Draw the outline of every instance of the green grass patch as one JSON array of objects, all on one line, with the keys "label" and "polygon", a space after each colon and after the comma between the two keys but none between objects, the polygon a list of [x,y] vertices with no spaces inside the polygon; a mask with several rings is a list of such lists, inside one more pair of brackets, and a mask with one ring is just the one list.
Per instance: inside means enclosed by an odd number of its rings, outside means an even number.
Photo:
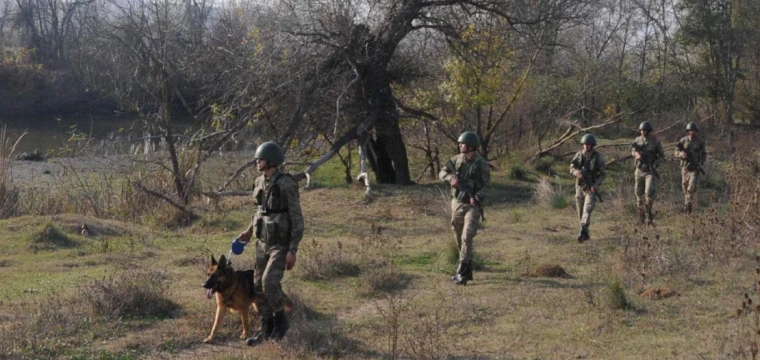
[{"label": "green grass patch", "polygon": [[510,180],[524,181],[528,180],[528,174],[526,170],[519,164],[512,164],[509,170],[508,177]]},{"label": "green grass patch", "polygon": [[424,253],[412,255],[402,255],[396,263],[403,266],[409,266],[419,268],[425,268],[430,266],[437,261],[438,254],[428,252]]}]

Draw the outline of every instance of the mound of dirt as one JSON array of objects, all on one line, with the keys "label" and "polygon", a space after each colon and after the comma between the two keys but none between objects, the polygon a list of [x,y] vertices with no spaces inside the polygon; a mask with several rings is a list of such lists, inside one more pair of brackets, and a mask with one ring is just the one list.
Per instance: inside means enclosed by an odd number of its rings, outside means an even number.
[{"label": "mound of dirt", "polygon": [[530,277],[560,278],[572,278],[560,265],[545,264],[541,265],[525,276]]},{"label": "mound of dirt", "polygon": [[673,297],[677,297],[681,295],[673,290],[666,287],[653,287],[655,288],[650,288],[641,293],[640,295],[642,298],[646,298],[652,300],[659,300],[668,298]]},{"label": "mound of dirt", "polygon": [[74,241],[51,223],[48,223],[41,231],[34,235],[28,247],[34,251],[43,250],[50,250],[58,248],[69,248],[75,246],[76,242]]}]

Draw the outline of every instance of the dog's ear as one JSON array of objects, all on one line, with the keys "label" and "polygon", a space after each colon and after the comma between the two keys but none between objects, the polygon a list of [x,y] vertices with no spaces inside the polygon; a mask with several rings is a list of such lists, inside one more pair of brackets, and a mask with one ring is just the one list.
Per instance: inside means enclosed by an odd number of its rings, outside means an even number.
[{"label": "dog's ear", "polygon": [[212,253],[211,258],[211,265],[213,266],[218,264],[216,260],[213,255]]},{"label": "dog's ear", "polygon": [[222,268],[226,266],[227,265],[227,261],[225,255],[221,255],[218,264],[218,266]]}]

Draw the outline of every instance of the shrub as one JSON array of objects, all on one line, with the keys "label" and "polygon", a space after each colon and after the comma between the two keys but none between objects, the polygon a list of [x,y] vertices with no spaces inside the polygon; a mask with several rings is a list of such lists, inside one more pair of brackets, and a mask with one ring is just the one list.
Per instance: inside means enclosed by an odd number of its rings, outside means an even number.
[{"label": "shrub", "polygon": [[523,181],[527,180],[527,171],[519,164],[513,164],[510,168],[508,177],[513,180],[518,180]]},{"label": "shrub", "polygon": [[624,287],[618,279],[610,279],[607,284],[607,296],[609,305],[612,309],[623,310],[633,310],[634,308],[633,303],[629,300]]},{"label": "shrub", "polygon": [[342,243],[338,242],[334,248],[326,248],[321,244],[313,240],[311,246],[304,247],[306,255],[299,260],[300,277],[305,280],[326,280],[340,277],[353,276],[358,276],[361,271],[361,267],[355,261],[344,256],[343,247]]},{"label": "shrub", "polygon": [[70,296],[53,295],[45,298],[22,303],[12,310],[16,316],[9,323],[5,324],[0,332],[0,358],[18,358],[55,359],[68,347],[78,347],[85,339],[80,335],[93,327],[92,318],[81,313],[80,299]]},{"label": "shrub", "polygon": [[60,230],[51,223],[47,223],[40,232],[33,237],[31,243],[28,247],[34,251],[55,249],[60,247],[67,248],[74,246],[76,243]]},{"label": "shrub", "polygon": [[291,329],[287,337],[289,352],[293,353],[295,358],[338,358],[356,351],[358,344],[347,335],[348,331],[346,326],[339,320],[322,316],[306,304],[298,293],[293,291],[288,291],[288,297],[292,301],[294,309],[291,318]]},{"label": "shrub", "polygon": [[567,197],[563,192],[561,188],[555,188],[551,183],[547,177],[542,177],[536,185],[534,192],[534,197],[537,203],[541,205],[557,209],[565,209],[569,204]]},{"label": "shrub", "polygon": [[164,272],[152,270],[144,271],[130,269],[123,272],[114,278],[106,278],[93,282],[83,289],[81,295],[87,305],[94,315],[109,319],[128,318],[170,318],[179,307],[168,299],[167,276]]}]

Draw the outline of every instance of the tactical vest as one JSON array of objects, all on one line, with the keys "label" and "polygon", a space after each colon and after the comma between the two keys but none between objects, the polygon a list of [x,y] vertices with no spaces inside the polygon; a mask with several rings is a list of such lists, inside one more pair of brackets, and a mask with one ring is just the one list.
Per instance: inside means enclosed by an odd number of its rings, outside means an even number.
[{"label": "tactical vest", "polygon": [[283,197],[280,180],[285,177],[289,177],[295,182],[294,178],[289,174],[283,173],[278,173],[272,180],[266,190],[257,194],[258,210],[256,214],[256,238],[264,242],[269,245],[282,245],[287,246],[290,240],[290,236],[291,224],[288,212],[287,199]]},{"label": "tactical vest", "polygon": [[695,171],[698,169],[698,165],[702,163],[703,159],[701,159],[704,144],[699,138],[695,138],[693,141],[686,136],[681,141],[685,149],[689,151],[692,157],[693,163],[686,162],[686,159],[680,159],[681,166],[686,168],[690,171]]},{"label": "tactical vest", "polygon": [[[475,194],[481,190],[483,182],[482,173],[480,170],[479,164],[480,156],[476,157],[465,171],[462,171],[464,166],[467,164],[465,154],[460,154],[456,156],[455,169],[465,180],[474,193]],[[452,188],[452,197],[459,199],[464,203],[469,203],[469,198],[460,197],[460,190],[456,188]],[[478,178],[479,182],[475,182],[474,178]]]},{"label": "tactical vest", "polygon": [[[582,151],[581,154],[581,166],[587,168],[591,178],[591,181],[595,183],[600,175],[600,170],[597,166],[597,161],[599,154],[596,150],[587,158],[589,159],[585,160]],[[579,185],[585,185],[583,179],[575,179]]]}]

